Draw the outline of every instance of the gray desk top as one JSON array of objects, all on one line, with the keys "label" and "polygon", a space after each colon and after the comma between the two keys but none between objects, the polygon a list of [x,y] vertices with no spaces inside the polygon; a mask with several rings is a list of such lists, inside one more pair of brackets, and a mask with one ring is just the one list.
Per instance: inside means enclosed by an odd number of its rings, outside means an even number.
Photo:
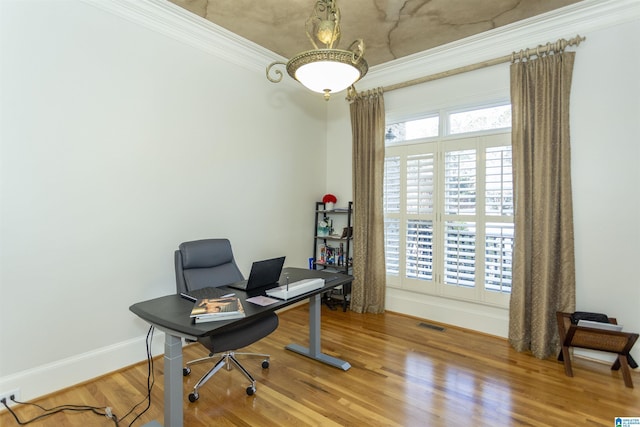
[{"label": "gray desk top", "polygon": [[288,275],[290,282],[311,278],[325,278],[325,286],[317,290],[267,306],[261,306],[243,301],[249,296],[244,292],[229,288],[229,292],[235,293],[242,301],[247,316],[243,319],[236,319],[224,321],[208,322],[195,324],[189,316],[194,304],[193,302],[183,298],[177,294],[168,295],[134,304],[128,309],[144,320],[162,329],[174,332],[177,336],[194,337],[203,337],[211,334],[215,331],[233,324],[235,325],[247,319],[269,313],[298,302],[341,285],[347,284],[353,281],[353,276],[337,273],[330,273],[320,270],[311,270],[287,267],[283,271],[281,277]]}]

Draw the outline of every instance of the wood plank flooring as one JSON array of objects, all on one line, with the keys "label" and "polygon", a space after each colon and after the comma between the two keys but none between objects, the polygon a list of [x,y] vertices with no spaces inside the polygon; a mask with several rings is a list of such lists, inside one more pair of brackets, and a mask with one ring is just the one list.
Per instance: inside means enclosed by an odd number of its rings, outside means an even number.
[{"label": "wood plank flooring", "polygon": [[[444,331],[421,326],[421,322],[434,324],[428,321],[391,313],[381,315],[361,314],[323,309],[322,351],[349,361],[353,367],[346,372],[315,362],[283,349],[286,344],[293,342],[307,345],[308,306],[301,306],[281,313],[279,329],[267,338],[253,345],[249,350],[272,354],[271,367],[265,371],[260,368],[260,361],[248,359],[245,365],[258,380],[257,393],[249,398],[245,393],[247,382],[239,372],[220,371],[202,388],[198,402],[189,403],[186,397],[194,383],[206,370],[208,365],[196,365],[184,382],[185,404],[185,426],[558,426],[614,426],[614,416],[640,417],[640,375],[633,371],[634,389],[625,388],[620,372],[611,371],[607,365],[578,359],[574,361],[574,378],[566,377],[561,363],[554,359],[542,360],[512,350],[506,340],[444,325]],[[37,403],[49,407],[65,404],[83,404],[112,407],[115,414],[121,417],[146,394],[147,366],[143,363],[40,399]],[[36,422],[34,426],[114,426],[112,420],[87,413],[64,413]],[[151,408],[135,425],[139,426],[152,420],[163,421],[163,359],[157,358],[155,364],[156,380]],[[185,348],[185,360],[203,356],[207,352],[197,344]],[[42,413],[39,409],[16,405],[19,417],[27,419]],[[18,425],[5,410],[0,415],[0,426],[7,427]],[[130,425],[131,416],[119,425]]]}]

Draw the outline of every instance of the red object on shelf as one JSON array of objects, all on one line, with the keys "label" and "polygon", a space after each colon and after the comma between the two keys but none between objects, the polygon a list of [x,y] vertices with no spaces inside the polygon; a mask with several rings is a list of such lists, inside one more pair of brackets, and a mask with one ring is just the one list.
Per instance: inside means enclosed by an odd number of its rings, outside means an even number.
[{"label": "red object on shelf", "polygon": [[337,198],[332,194],[325,194],[322,199],[322,202],[326,204],[327,203],[335,203],[337,202]]}]

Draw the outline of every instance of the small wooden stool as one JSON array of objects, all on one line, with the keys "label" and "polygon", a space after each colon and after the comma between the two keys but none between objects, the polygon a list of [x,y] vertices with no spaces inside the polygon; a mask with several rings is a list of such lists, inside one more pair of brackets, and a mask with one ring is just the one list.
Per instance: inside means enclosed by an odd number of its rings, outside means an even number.
[{"label": "small wooden stool", "polygon": [[[611,367],[612,370],[617,370],[621,368],[625,386],[633,388],[633,384],[627,358],[629,353],[639,336],[639,333],[632,333],[593,328],[575,325],[571,323],[571,313],[557,312],[557,318],[558,328],[562,349],[558,357],[558,361],[564,361],[565,372],[567,376],[573,377],[569,351],[569,347],[575,347],[608,352],[617,353],[618,357]],[[617,324],[616,318],[608,318],[610,324]]]}]

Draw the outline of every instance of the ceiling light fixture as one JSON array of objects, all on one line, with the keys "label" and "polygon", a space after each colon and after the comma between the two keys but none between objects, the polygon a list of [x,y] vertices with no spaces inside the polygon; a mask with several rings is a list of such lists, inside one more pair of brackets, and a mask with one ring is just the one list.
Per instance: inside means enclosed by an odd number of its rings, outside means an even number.
[{"label": "ceiling light fixture", "polygon": [[[290,76],[312,91],[324,94],[324,98],[328,100],[331,94],[347,89],[364,76],[368,70],[368,65],[363,57],[365,48],[363,40],[358,38],[349,46],[348,50],[337,49],[341,34],[340,29],[340,12],[335,0],[318,0],[305,24],[306,33],[314,48],[315,49],[300,53],[286,62],[277,61],[270,64],[266,70],[267,79],[275,83],[282,81],[283,73],[279,70],[274,70],[275,78],[270,76],[271,68],[277,65],[283,65]],[[319,49],[319,45],[325,46]]]}]

